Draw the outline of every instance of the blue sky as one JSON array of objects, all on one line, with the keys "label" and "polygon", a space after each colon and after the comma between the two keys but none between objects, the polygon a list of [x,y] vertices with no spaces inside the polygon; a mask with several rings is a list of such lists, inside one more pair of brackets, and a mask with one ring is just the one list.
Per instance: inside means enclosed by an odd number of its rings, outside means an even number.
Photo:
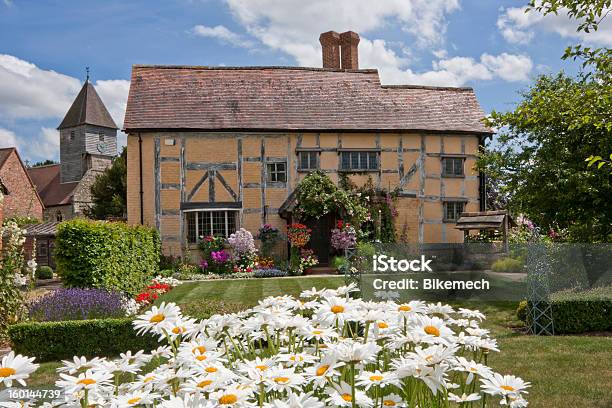
[{"label": "blue sky", "polygon": [[85,76],[85,66],[91,66],[92,81],[118,124],[122,123],[132,64],[247,65],[286,65],[321,66],[318,34],[328,30],[343,31],[349,29],[359,32],[362,39],[359,48],[361,68],[379,68],[383,83],[403,83],[474,87],[485,111],[511,109],[519,98],[518,94],[540,73],[561,71],[576,72],[576,65],[559,60],[564,48],[581,41],[596,45],[612,46],[612,25],[608,19],[596,34],[585,37],[575,33],[575,24],[564,15],[543,17],[533,12],[525,15],[523,8],[527,1],[450,0],[311,0],[210,0],[118,1],[0,0],[0,146],[17,145],[25,159],[35,161],[47,158],[57,159],[59,139],[55,130],[79,89]]}]

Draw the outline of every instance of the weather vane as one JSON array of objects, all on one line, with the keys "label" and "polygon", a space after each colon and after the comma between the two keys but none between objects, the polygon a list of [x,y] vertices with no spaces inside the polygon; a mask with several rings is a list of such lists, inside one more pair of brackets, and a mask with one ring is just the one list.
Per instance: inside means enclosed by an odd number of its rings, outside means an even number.
[{"label": "weather vane", "polygon": [[89,81],[90,74],[90,70],[89,66],[86,66],[86,82]]}]

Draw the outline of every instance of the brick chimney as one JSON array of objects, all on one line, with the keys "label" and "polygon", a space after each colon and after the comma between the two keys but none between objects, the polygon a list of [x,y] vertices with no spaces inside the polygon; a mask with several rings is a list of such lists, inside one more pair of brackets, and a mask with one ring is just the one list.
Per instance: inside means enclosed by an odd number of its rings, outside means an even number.
[{"label": "brick chimney", "polygon": [[337,32],[333,31],[328,31],[320,35],[319,40],[322,47],[323,68],[340,69],[340,36]]},{"label": "brick chimney", "polygon": [[341,68],[349,70],[358,70],[358,46],[360,39],[359,35],[355,32],[351,31],[347,31],[341,34],[340,33],[341,55]]}]

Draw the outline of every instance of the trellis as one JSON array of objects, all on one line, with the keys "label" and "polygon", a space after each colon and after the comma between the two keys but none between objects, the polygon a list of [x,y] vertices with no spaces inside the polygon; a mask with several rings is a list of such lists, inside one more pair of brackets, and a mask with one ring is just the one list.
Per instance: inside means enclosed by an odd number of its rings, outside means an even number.
[{"label": "trellis", "polygon": [[527,249],[527,259],[528,275],[527,279],[528,295],[528,310],[529,316],[528,323],[529,333],[536,335],[554,335],[554,322],[550,300],[549,279],[551,271],[549,259],[547,259],[547,249],[542,245],[529,245]]}]

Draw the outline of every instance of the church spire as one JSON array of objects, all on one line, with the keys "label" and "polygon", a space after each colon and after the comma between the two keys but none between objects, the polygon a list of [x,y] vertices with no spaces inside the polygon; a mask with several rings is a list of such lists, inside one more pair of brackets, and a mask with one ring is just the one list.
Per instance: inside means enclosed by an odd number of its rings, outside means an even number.
[{"label": "church spire", "polygon": [[118,128],[94,87],[89,80],[89,67],[86,68],[87,75],[86,80],[83,86],[63,120],[58,127],[59,130],[84,124],[93,125],[114,129]]}]

